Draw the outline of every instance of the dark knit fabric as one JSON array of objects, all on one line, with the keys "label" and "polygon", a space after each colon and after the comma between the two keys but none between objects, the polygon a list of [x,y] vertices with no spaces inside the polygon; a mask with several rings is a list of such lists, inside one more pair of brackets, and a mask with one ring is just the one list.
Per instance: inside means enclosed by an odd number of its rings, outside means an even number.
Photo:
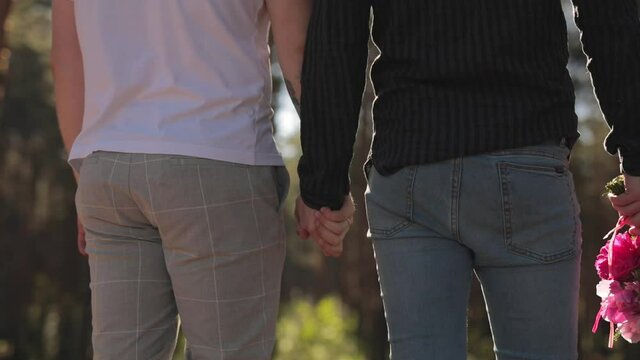
[{"label": "dark knit fabric", "polygon": [[[371,73],[377,97],[374,107],[375,134],[372,149],[372,163],[385,176],[404,166],[430,163],[458,157],[537,144],[564,137],[572,141],[578,138],[573,85],[567,70],[568,57],[566,25],[560,0],[315,0],[308,33],[302,80],[301,125],[303,154],[298,168],[303,199],[309,206],[339,208],[349,189],[348,176],[364,87],[370,12],[373,7],[373,38],[381,53],[374,65]],[[611,154],[621,153],[625,172],[640,176],[640,125],[638,121],[640,102],[640,24],[635,0],[574,0],[576,22],[581,30],[584,49],[590,60],[589,67],[602,110],[612,130],[606,141],[606,148]]]}]

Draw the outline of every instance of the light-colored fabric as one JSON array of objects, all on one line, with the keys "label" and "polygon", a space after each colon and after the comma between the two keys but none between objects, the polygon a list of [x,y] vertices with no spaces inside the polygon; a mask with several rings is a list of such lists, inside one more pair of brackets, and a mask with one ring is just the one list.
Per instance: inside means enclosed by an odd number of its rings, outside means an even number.
[{"label": "light-colored fabric", "polygon": [[82,131],[71,148],[70,161],[77,170],[82,158],[97,150],[158,154],[178,154],[253,165],[283,165],[272,135],[271,78],[268,41],[269,17],[263,0],[202,0],[186,1],[164,0],[77,0],[74,5],[78,33],[83,57],[85,81],[85,111]]},{"label": "light-colored fabric", "polygon": [[170,359],[175,347],[179,315],[187,341],[188,359],[249,359],[270,360],[275,340],[275,328],[285,251],[285,235],[280,207],[288,185],[288,177],[283,167],[245,165],[179,156],[97,152],[86,158],[81,169],[76,204],[82,222],[85,226],[91,278],[94,360]]}]

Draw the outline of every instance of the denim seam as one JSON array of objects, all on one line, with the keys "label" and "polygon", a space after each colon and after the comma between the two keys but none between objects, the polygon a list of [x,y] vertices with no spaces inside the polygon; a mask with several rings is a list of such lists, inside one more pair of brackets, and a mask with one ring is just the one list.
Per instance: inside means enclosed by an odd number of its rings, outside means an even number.
[{"label": "denim seam", "polygon": [[508,175],[508,168],[518,169],[518,170],[531,172],[543,174],[555,174],[559,177],[563,176],[567,170],[565,164],[556,166],[540,165],[536,165],[516,164],[512,163],[508,162],[502,162],[499,164],[505,165],[505,174]]},{"label": "denim seam", "polygon": [[[505,241],[508,249],[514,253],[526,256],[534,260],[540,261],[548,263],[563,259],[576,254],[575,243],[575,237],[577,229],[577,225],[574,219],[574,226],[571,241],[569,244],[569,249],[556,253],[547,255],[538,253],[527,249],[521,248],[512,244],[513,234],[511,212],[512,214],[511,200],[509,188],[509,166],[526,171],[534,171],[550,173],[555,170],[551,168],[545,169],[545,167],[535,166],[530,167],[502,162],[498,164],[498,170],[501,183],[502,201],[504,221],[504,231]],[[573,194],[567,180],[563,179],[564,185],[568,188],[572,204],[573,214],[576,211]]]},{"label": "denim seam", "polygon": [[572,236],[570,244],[573,253],[577,253],[576,244],[576,237],[578,229],[578,224],[576,220],[576,215],[578,214],[578,210],[576,207],[577,200],[575,196],[575,192],[571,185],[571,175],[570,173],[566,175],[565,184],[567,187],[570,196],[572,211],[574,221],[573,222],[573,229]]},{"label": "denim seam", "polygon": [[453,160],[453,164],[451,185],[451,202],[450,206],[451,210],[450,216],[451,216],[450,222],[452,236],[456,241],[461,243],[459,227],[459,211],[460,191],[462,176],[462,158],[457,158]]},{"label": "denim seam", "polygon": [[500,156],[526,155],[540,156],[558,159],[562,158],[553,154],[555,153],[539,150],[515,150],[513,151],[507,151],[499,152],[489,155]]},{"label": "denim seam", "polygon": [[417,171],[417,166],[413,166],[409,168],[409,181],[406,193],[407,206],[405,215],[408,220],[413,221],[413,201],[414,187]]},{"label": "denim seam", "polygon": [[498,165],[499,176],[501,183],[502,202],[504,223],[504,235],[508,246],[508,241],[512,238],[511,217],[511,203],[508,188],[508,183],[509,182],[505,181],[507,170],[506,164],[500,162]]},{"label": "denim seam", "polygon": [[532,156],[537,156],[559,160],[565,161],[569,158],[567,156],[561,155],[553,151],[538,150],[532,149],[514,149],[512,150],[508,150],[498,151],[493,153],[489,153],[488,156],[500,157],[504,157],[517,155]]},{"label": "denim seam", "polygon": [[380,235],[389,236],[393,235],[404,228],[409,224],[409,220],[405,220],[391,228],[387,229],[373,228],[372,226],[369,231],[373,234]]},{"label": "denim seam", "polygon": [[[369,231],[373,234],[388,237],[393,235],[408,226],[413,219],[413,197],[414,187],[417,169],[417,166],[409,166],[404,169],[408,172],[406,193],[404,214],[405,218],[404,220],[390,228],[377,228],[370,225]],[[368,201],[372,203],[372,200]]]}]

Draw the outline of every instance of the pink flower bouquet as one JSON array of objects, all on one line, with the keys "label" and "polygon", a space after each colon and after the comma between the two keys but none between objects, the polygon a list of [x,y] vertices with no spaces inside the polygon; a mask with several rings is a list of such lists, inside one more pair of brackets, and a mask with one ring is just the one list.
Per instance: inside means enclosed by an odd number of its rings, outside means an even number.
[{"label": "pink flower bouquet", "polygon": [[[593,329],[594,334],[601,319],[610,322],[609,348],[613,346],[614,338],[618,335],[631,343],[640,342],[640,241],[635,237],[622,230],[626,224],[622,216],[616,226],[605,238],[611,234],[611,237],[601,249],[595,263],[596,270],[601,280],[597,287],[597,295],[602,299],[600,308]],[[624,184],[619,183],[623,180],[619,176],[607,185],[608,193],[618,195],[624,192]]]}]

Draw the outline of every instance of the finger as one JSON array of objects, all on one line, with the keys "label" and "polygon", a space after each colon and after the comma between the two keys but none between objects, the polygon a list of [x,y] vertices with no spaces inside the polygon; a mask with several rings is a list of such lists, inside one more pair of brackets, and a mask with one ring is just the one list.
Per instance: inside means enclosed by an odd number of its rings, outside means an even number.
[{"label": "finger", "polygon": [[640,213],[636,214],[634,216],[628,217],[625,220],[625,224],[626,224],[633,227],[640,227]]},{"label": "finger", "polygon": [[316,217],[312,215],[307,217],[306,216],[305,220],[300,223],[300,226],[304,229],[310,234],[316,231]]},{"label": "finger", "polygon": [[341,255],[343,251],[342,246],[337,246],[333,247],[327,247],[324,252],[326,256],[336,257],[336,258],[340,256]]},{"label": "finger", "polygon": [[314,233],[314,238],[315,236],[316,240],[321,240],[327,243],[332,245],[336,245],[340,243],[341,242],[343,237],[339,234],[335,234],[323,226],[319,226]]},{"label": "finger", "polygon": [[330,221],[321,216],[318,221],[317,227],[323,227],[330,231],[336,235],[340,235],[344,234],[349,230],[351,225],[348,219],[344,221],[340,222],[336,222]]},{"label": "finger", "polygon": [[622,193],[622,194],[615,196],[617,195],[608,195],[609,200],[614,208],[617,208],[627,206],[631,204],[637,200],[636,197],[631,194],[627,193]]},{"label": "finger", "polygon": [[345,202],[343,206],[340,210],[339,212],[341,212],[346,218],[353,217],[354,213],[355,215],[356,208],[355,210],[355,205],[353,201],[353,199],[350,195],[346,197],[345,198]]},{"label": "finger", "polygon": [[341,243],[337,245],[332,245],[317,239],[316,243],[319,247],[324,255],[327,256],[338,257],[342,254],[343,248],[342,243]]},{"label": "finger", "polygon": [[333,211],[328,208],[322,208],[320,212],[322,216],[320,216],[330,221],[339,222],[346,221],[350,216],[351,218],[352,214],[348,215],[340,211]]},{"label": "finger", "polygon": [[616,209],[620,215],[628,217],[633,216],[640,212],[640,201],[636,201],[626,206],[618,207],[614,206],[614,209]]},{"label": "finger", "polygon": [[316,217],[312,215],[314,214],[308,213],[303,213],[299,215],[299,218],[297,222],[297,227],[300,229],[304,230],[308,233],[312,233],[315,229],[316,225]]},{"label": "finger", "polygon": [[320,213],[318,211],[308,207],[302,200],[299,196],[296,200],[296,204],[295,213],[297,222],[299,227],[301,227],[309,232],[313,232],[315,225],[315,220],[317,217],[316,213]]},{"label": "finger", "polygon": [[343,242],[342,238],[339,238],[339,241],[335,242],[328,241],[315,231],[311,236],[316,244],[322,249],[332,253],[337,252],[341,252],[343,247]]},{"label": "finger", "polygon": [[640,234],[640,228],[633,226],[628,231],[629,234],[633,236],[639,236]]},{"label": "finger", "polygon": [[324,214],[333,214],[328,216],[334,216],[336,219],[343,220],[353,216],[355,212],[355,207],[351,198],[347,198],[344,203],[340,210],[332,211],[328,208],[322,208],[321,211]]},{"label": "finger", "polygon": [[355,207],[352,198],[349,196],[347,196],[340,210],[334,211],[326,207],[321,208],[320,211],[324,217],[332,221],[343,221],[353,216],[355,212]]}]

